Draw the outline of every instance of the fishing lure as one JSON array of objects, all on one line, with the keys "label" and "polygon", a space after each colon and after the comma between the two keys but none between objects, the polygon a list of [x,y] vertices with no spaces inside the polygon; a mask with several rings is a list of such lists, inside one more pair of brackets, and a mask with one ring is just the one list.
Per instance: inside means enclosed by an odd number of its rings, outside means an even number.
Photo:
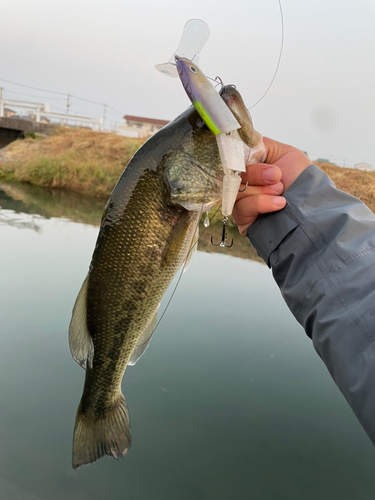
[{"label": "fishing lure", "polygon": [[241,182],[241,172],[246,172],[246,165],[264,161],[266,152],[261,136],[257,134],[258,140],[255,148],[250,148],[241,138],[238,130],[241,126],[229,108],[216,90],[198,66],[188,59],[175,55],[177,70],[183,86],[189,98],[208,127],[215,135],[224,172],[222,194],[223,236],[218,246],[233,246],[226,244],[226,235],[225,228],[228,216],[232,214],[233,207],[236,200]]},{"label": "fishing lure", "polygon": [[[246,165],[264,161],[266,157],[266,152],[261,135],[253,130],[250,116],[247,126],[252,132],[251,148],[242,140],[239,132],[240,126],[234,115],[226,105],[218,93],[198,66],[200,52],[209,38],[210,32],[206,23],[198,19],[191,19],[185,25],[181,40],[178,48],[167,63],[157,65],[156,68],[164,74],[174,77],[179,76],[181,81],[188,96],[209,129],[215,134],[224,171],[222,197],[223,231],[222,241],[217,246],[233,246],[226,244],[226,224],[228,216],[231,215],[241,181],[241,172],[246,172]],[[277,74],[283,50],[284,28],[281,1],[278,0],[281,19],[281,42],[280,51],[275,71],[270,83],[263,95],[252,107],[259,103],[269,91]],[[204,223],[206,228],[209,224],[208,215]]]}]

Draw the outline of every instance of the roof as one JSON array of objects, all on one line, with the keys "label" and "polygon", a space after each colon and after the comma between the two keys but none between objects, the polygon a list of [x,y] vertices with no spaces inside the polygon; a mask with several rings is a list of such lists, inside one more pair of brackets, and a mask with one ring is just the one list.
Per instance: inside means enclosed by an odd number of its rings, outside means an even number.
[{"label": "roof", "polygon": [[28,121],[31,121],[31,117],[27,115],[14,115],[8,118],[13,119],[20,119]]},{"label": "roof", "polygon": [[148,123],[160,125],[166,125],[170,122],[169,121],[156,119],[141,117],[133,116],[129,115],[125,115],[124,118],[125,120],[134,121],[142,123]]}]

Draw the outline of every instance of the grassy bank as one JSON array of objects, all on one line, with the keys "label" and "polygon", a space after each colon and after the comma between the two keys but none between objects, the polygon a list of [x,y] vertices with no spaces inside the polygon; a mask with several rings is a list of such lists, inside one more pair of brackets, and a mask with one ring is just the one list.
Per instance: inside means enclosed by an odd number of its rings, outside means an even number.
[{"label": "grassy bank", "polygon": [[145,140],[126,138],[113,134],[94,132],[88,129],[60,128],[56,129],[54,135],[44,138],[28,138],[11,143],[7,148],[0,153],[0,179],[11,181],[18,181],[49,188],[63,188],[100,197],[107,197],[110,193],[129,160]]},{"label": "grassy bank", "polygon": [[344,168],[328,163],[315,162],[333,181],[337,188],[350,194],[360,199],[375,213],[375,172]]},{"label": "grassy bank", "polygon": [[[126,138],[112,134],[100,133],[85,129],[58,128],[52,136],[45,138],[30,138],[16,141],[0,152],[0,179],[11,181],[18,181],[49,188],[63,188],[82,193],[105,198],[109,195],[123,170],[132,156],[145,140]],[[359,198],[367,204],[371,210],[375,212],[375,173],[343,168],[327,163],[317,163],[331,178],[339,189],[343,190]]]}]

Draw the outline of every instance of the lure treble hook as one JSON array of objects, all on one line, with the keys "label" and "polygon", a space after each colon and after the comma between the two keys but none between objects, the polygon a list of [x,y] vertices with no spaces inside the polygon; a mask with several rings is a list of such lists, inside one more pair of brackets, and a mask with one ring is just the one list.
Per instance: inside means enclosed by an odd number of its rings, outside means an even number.
[{"label": "lure treble hook", "polygon": [[227,238],[226,229],[226,225],[228,218],[224,216],[223,219],[223,225],[222,234],[222,238],[220,243],[216,244],[213,242],[213,238],[211,235],[211,244],[214,246],[226,247],[229,248],[233,246],[233,237],[230,245],[227,245],[226,242]]},{"label": "lure treble hook", "polygon": [[240,190],[239,188],[238,192],[243,192],[247,189],[248,185],[248,181],[247,181],[244,189]]}]

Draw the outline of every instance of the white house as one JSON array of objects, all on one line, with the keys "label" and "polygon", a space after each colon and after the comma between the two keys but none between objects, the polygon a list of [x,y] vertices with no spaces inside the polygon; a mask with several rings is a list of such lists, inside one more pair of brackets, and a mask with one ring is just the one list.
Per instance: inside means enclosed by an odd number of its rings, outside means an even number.
[{"label": "white house", "polygon": [[118,135],[127,136],[125,137],[143,138],[148,137],[152,135],[164,126],[168,124],[170,121],[134,116],[126,115],[124,116],[125,124],[117,127],[116,132]]},{"label": "white house", "polygon": [[354,168],[365,171],[374,171],[374,168],[370,165],[368,163],[362,162],[363,163],[359,163],[355,164]]}]

